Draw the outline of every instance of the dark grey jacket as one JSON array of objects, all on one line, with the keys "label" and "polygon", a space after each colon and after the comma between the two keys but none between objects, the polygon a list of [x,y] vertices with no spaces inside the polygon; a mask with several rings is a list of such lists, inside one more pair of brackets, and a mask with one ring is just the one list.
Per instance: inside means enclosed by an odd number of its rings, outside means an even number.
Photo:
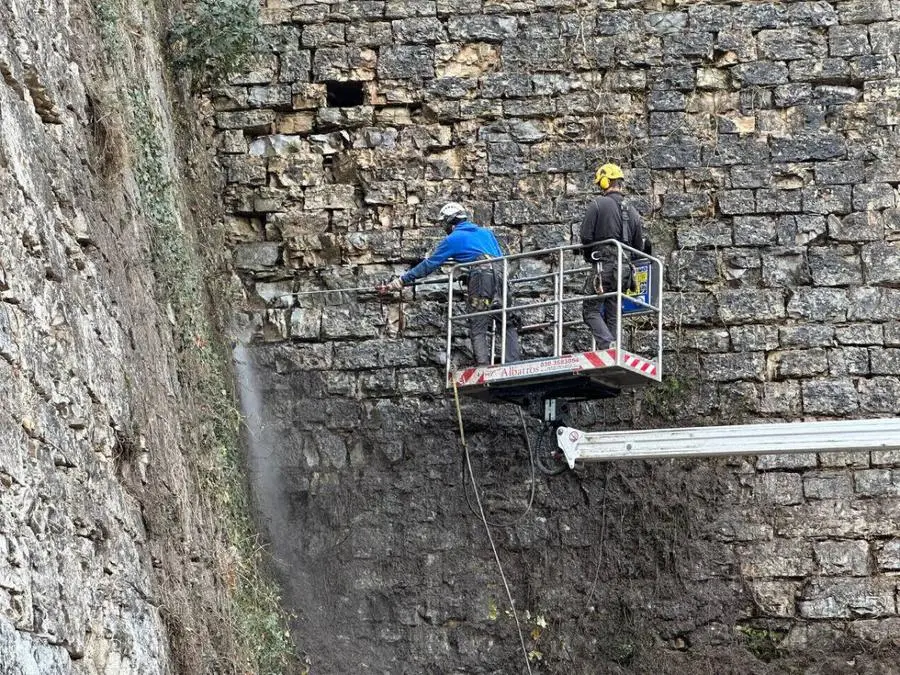
[{"label": "dark grey jacket", "polygon": [[[644,238],[641,217],[631,204],[626,201],[625,208],[628,213],[628,225],[623,233],[622,203],[625,197],[620,193],[612,192],[594,200],[588,208],[581,225],[580,234],[584,259],[588,262],[592,262],[591,255],[595,250],[599,250],[599,260],[603,265],[603,276],[614,276],[616,265],[616,249],[611,246],[598,247],[591,245],[607,239],[615,239],[638,250],[643,250]],[[630,258],[626,252],[625,263]]]}]

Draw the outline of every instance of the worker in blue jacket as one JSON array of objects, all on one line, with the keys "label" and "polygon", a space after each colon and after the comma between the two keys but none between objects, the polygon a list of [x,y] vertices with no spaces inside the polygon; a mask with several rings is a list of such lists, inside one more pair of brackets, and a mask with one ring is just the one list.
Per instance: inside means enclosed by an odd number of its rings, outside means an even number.
[{"label": "worker in blue jacket", "polygon": [[[428,257],[402,275],[377,285],[380,292],[402,289],[404,285],[431,274],[446,262],[467,263],[479,260],[489,260],[502,257],[503,253],[496,238],[490,229],[478,226],[470,220],[464,207],[457,202],[449,202],[442,207],[439,217],[447,235]],[[502,274],[495,264],[487,264],[468,268],[467,305],[469,313],[501,308]],[[493,315],[485,315],[469,318],[470,337],[476,362],[480,365],[491,364],[491,348],[490,333],[495,319],[499,330],[500,313]],[[507,314],[506,362],[518,361],[520,357],[517,327],[517,314]]]}]

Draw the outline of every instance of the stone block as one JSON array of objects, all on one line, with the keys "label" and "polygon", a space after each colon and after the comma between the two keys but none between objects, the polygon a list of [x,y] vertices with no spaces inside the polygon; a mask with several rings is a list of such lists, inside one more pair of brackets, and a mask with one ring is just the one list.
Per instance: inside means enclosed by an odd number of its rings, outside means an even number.
[{"label": "stone block", "polygon": [[354,44],[367,47],[379,47],[392,44],[393,40],[393,34],[391,24],[385,21],[373,21],[375,22],[357,23],[351,23],[346,28],[346,40],[348,44]]},{"label": "stone block", "polygon": [[281,374],[295,373],[299,371],[314,370],[329,371],[335,366],[333,358],[334,348],[332,344],[322,343],[306,343],[301,346],[295,345],[288,348],[281,345],[274,357],[274,371]]},{"label": "stone block", "polygon": [[858,384],[860,407],[863,411],[878,413],[900,413],[900,379],[889,377],[875,377],[860,380]]},{"label": "stone block", "polygon": [[879,80],[866,82],[864,85],[864,91],[863,100],[867,102],[877,102],[887,100],[894,100],[900,97],[900,79],[896,78],[892,78],[888,80]]},{"label": "stone block", "polygon": [[784,287],[793,289],[799,286],[808,285],[811,281],[809,264],[807,259],[806,250],[802,248],[785,248],[768,253],[762,254],[762,277],[764,285],[770,287]]},{"label": "stone block", "polygon": [[775,526],[776,533],[781,537],[844,538],[896,537],[896,523],[900,515],[900,500],[890,500],[827,500],[808,502],[806,504],[778,507],[776,511]]},{"label": "stone block", "polygon": [[664,34],[662,39],[663,51],[670,60],[677,61],[683,59],[689,60],[698,59],[711,59],[713,52],[713,34],[708,32],[687,31]]},{"label": "stone block", "polygon": [[896,647],[900,642],[900,619],[894,618],[887,618],[883,619],[858,619],[851,622],[846,626],[851,637],[882,645],[889,645]]},{"label": "stone block", "polygon": [[328,46],[342,46],[345,42],[345,25],[342,23],[317,23],[303,26],[301,41],[302,46],[314,48]]},{"label": "stone block", "polygon": [[778,345],[783,348],[801,348],[808,349],[814,347],[832,346],[834,337],[834,328],[828,325],[808,324],[802,324],[795,326],[786,326],[778,329]]},{"label": "stone block", "polygon": [[672,90],[653,90],[648,93],[647,100],[647,106],[649,111],[683,111],[686,106],[686,98],[683,92]]},{"label": "stone block", "polygon": [[867,284],[878,285],[900,286],[900,248],[897,244],[885,242],[877,242],[864,245],[862,249],[862,260]]},{"label": "stone block", "polygon": [[769,581],[751,580],[748,584],[749,590],[752,594],[755,603],[765,615],[778,618],[790,618],[795,616],[795,611],[796,600],[801,592],[802,583],[797,581]]},{"label": "stone block", "polygon": [[757,61],[755,62],[741,63],[731,68],[732,77],[745,86],[768,86],[787,83],[789,79],[789,68],[784,62],[776,61]]},{"label": "stone block", "polygon": [[526,148],[514,142],[499,142],[488,144],[488,170],[490,174],[507,175],[517,175],[523,170],[526,159]]},{"label": "stone block", "polygon": [[886,468],[884,469],[870,469],[854,472],[854,489],[857,494],[864,497],[900,497],[900,472]]},{"label": "stone block", "polygon": [[835,82],[847,82],[850,75],[850,65],[844,58],[828,58],[819,60],[800,60],[790,62],[789,68],[791,81],[798,83],[825,84]]},{"label": "stone block", "polygon": [[868,567],[869,547],[868,542],[861,540],[851,540],[847,541],[822,541],[814,542],[813,549],[815,560],[819,568],[819,573],[826,576],[867,576],[869,572]]},{"label": "stone block", "polygon": [[784,25],[784,10],[778,3],[766,2],[758,4],[748,4],[735,7],[733,17],[733,25],[745,27],[752,30],[757,30],[765,28],[775,28]]},{"label": "stone block", "polygon": [[757,211],[761,213],[794,213],[802,211],[802,200],[803,196],[801,190],[761,189],[756,191],[756,199]]},{"label": "stone block", "polygon": [[876,54],[889,54],[893,55],[900,54],[900,24],[896,21],[874,24],[869,26],[869,32],[872,51]]},{"label": "stone block", "polygon": [[900,539],[895,539],[874,543],[874,553],[876,565],[879,571],[888,572],[896,572],[900,571]]},{"label": "stone block", "polygon": [[882,288],[862,287],[851,290],[849,298],[850,306],[848,312],[848,320],[867,321],[889,321],[896,318],[896,307],[900,306],[900,289],[890,288]]},{"label": "stone block", "polygon": [[756,212],[756,205],[754,192],[750,190],[728,190],[717,193],[716,200],[720,212],[725,215],[747,214]]},{"label": "stone block", "polygon": [[362,396],[369,398],[375,398],[389,396],[395,396],[398,392],[396,382],[396,374],[394,369],[379,369],[371,371],[367,371],[360,374],[358,378],[358,390]]},{"label": "stone block", "polygon": [[398,18],[415,17],[432,16],[436,15],[437,11],[436,3],[432,0],[387,0],[384,6],[384,16],[387,18]]},{"label": "stone block", "polygon": [[829,350],[828,358],[829,364],[829,374],[834,377],[868,375],[870,372],[870,361],[868,351],[865,347],[845,347],[841,349],[833,349]]},{"label": "stone block", "polygon": [[900,375],[900,349],[893,348],[871,347],[869,353],[871,364],[871,371],[873,375]]},{"label": "stone block", "polygon": [[830,247],[810,247],[808,251],[808,261],[813,283],[817,286],[839,286],[860,285],[862,281],[862,267],[859,255],[853,247],[847,246],[832,246]]},{"label": "stone block", "polygon": [[841,0],[838,5],[840,19],[843,24],[852,24],[856,23],[867,24],[879,21],[887,21],[897,17],[893,15],[890,0]]},{"label": "stone block", "polygon": [[777,378],[782,379],[808,377],[825,374],[828,369],[828,362],[826,350],[819,348],[797,351],[773,352],[768,355],[768,372],[774,372]]},{"label": "stone block", "polygon": [[827,579],[814,579],[804,589],[801,599],[797,603],[799,615],[807,619],[847,619],[863,617],[879,617],[896,615],[895,593],[897,584],[895,580],[882,578],[862,579],[845,578]]},{"label": "stone block", "polygon": [[[741,136],[733,133],[719,133],[716,141],[710,145],[704,145],[702,151],[702,166],[721,167],[741,165],[746,164],[759,165],[750,170],[764,174],[762,185],[766,185],[770,179],[770,174],[766,174],[764,166],[769,163],[769,147],[758,138]],[[738,184],[732,187],[740,187]]]},{"label": "stone block", "polygon": [[775,321],[785,317],[784,291],[779,290],[740,289],[717,291],[716,296],[720,319],[727,325],[735,323],[753,323]]},{"label": "stone block", "polygon": [[811,319],[817,321],[845,321],[852,305],[847,291],[843,289],[821,288],[796,288],[787,305],[787,316],[791,318]]},{"label": "stone block", "polygon": [[[407,79],[416,81],[434,76],[434,52],[432,48],[422,45],[412,46],[400,45],[398,46],[383,47],[380,51],[377,68],[378,77],[385,79]],[[321,50],[317,50],[316,58]]]},{"label": "stone block", "polygon": [[216,126],[220,129],[242,129],[247,133],[253,135],[268,133],[275,119],[275,112],[271,110],[252,110],[248,111],[224,112],[215,114]]},{"label": "stone block", "polygon": [[812,552],[812,546],[810,542],[799,539],[789,539],[777,538],[775,540],[737,547],[737,551],[741,574],[749,578],[800,577],[811,574],[815,569]]},{"label": "stone block", "polygon": [[890,183],[862,183],[854,186],[853,191],[853,201],[852,203],[854,211],[872,211],[896,207],[896,190]]},{"label": "stone block", "polygon": [[815,453],[799,453],[801,454],[781,455],[759,455],[756,466],[758,471],[774,471],[813,468],[818,467],[818,461]]},{"label": "stone block", "polygon": [[[896,58],[891,55],[867,55],[853,58],[850,62],[850,68],[851,78],[855,81],[862,81],[895,78],[898,73],[898,67]],[[861,91],[860,96],[855,100],[859,100],[863,96]],[[894,115],[889,118],[894,120]]]},{"label": "stone block", "polygon": [[686,167],[700,166],[700,147],[696,140],[687,136],[675,136],[664,138],[651,138],[647,153],[648,166],[653,169],[682,169]]},{"label": "stone block", "polygon": [[[797,245],[804,245],[816,242],[824,237],[827,229],[827,221],[823,216],[817,215],[798,215],[794,217],[794,239],[793,243]],[[780,220],[780,224],[784,221],[784,217]]]},{"label": "stone block", "polygon": [[820,414],[842,416],[852,413],[858,408],[858,395],[853,383],[850,379],[825,379],[809,381],[804,381],[801,386],[804,412],[808,414]]},{"label": "stone block", "polygon": [[689,292],[681,292],[668,295],[666,301],[668,309],[663,316],[668,325],[707,325],[717,315],[713,296],[709,293]]},{"label": "stone block", "polygon": [[345,343],[336,343],[334,350],[334,367],[341,369],[366,369],[392,367],[417,367],[417,346],[415,342],[408,340],[386,340],[380,339],[359,342]]},{"label": "stone block", "polygon": [[785,137],[771,139],[770,143],[773,161],[780,162],[799,162],[813,160],[820,161],[843,158],[847,153],[846,140],[842,135],[824,132],[818,133],[811,133],[807,132]]},{"label": "stone block", "polygon": [[845,472],[830,472],[823,472],[807,473],[803,475],[803,488],[805,499],[828,500],[848,499],[853,496],[853,484],[851,476]]},{"label": "stone block", "polygon": [[852,213],[842,218],[834,216],[829,216],[827,222],[829,237],[834,240],[843,242],[880,241],[884,235],[884,219],[881,213],[870,212],[863,212],[859,213]]},{"label": "stone block", "polygon": [[431,44],[446,41],[446,36],[442,22],[434,17],[394,19],[391,23],[395,43],[418,45]]},{"label": "stone block", "polygon": [[236,268],[241,270],[256,271],[272,269],[278,264],[281,254],[281,245],[276,242],[252,242],[236,245],[233,250],[233,261]]},{"label": "stone block", "polygon": [[344,306],[332,306],[321,314],[321,335],[323,339],[330,340],[365,338],[370,338],[377,335],[377,326],[383,324],[384,320],[374,311],[367,311],[358,305],[346,305]]},{"label": "stone block", "polygon": [[681,250],[673,253],[667,271],[668,278],[673,288],[691,290],[702,290],[709,284],[718,280],[719,274],[717,256],[715,251],[701,251]]},{"label": "stone block", "polygon": [[859,160],[841,160],[843,161],[819,162],[814,166],[815,177],[817,183],[826,185],[843,184],[853,184],[862,182],[866,180],[865,172],[863,163]]},{"label": "stone block", "polygon": [[827,44],[825,38],[816,31],[808,28],[794,27],[789,28],[770,30],[761,30],[757,37],[757,46],[761,59],[777,61],[786,61],[800,59],[807,59],[822,58],[827,56]]},{"label": "stone block", "polygon": [[847,57],[861,55],[870,53],[870,46],[868,38],[868,28],[864,25],[834,25],[829,28],[828,34],[829,52],[831,57]]},{"label": "stone block", "polygon": [[756,475],[754,497],[764,504],[772,504],[785,505],[803,503],[803,483],[801,474],[793,472],[768,472]]},{"label": "stone block", "polygon": [[733,242],[732,235],[732,229],[726,222],[717,221],[703,221],[678,227],[677,234],[678,246],[682,248],[690,248],[708,246],[731,246]]},{"label": "stone block", "polygon": [[662,194],[662,215],[667,218],[692,218],[710,215],[712,210],[712,203],[709,195],[702,193],[687,193],[683,194],[675,193]]},{"label": "stone block", "polygon": [[838,343],[845,345],[880,345],[884,343],[883,326],[878,324],[849,324],[851,325],[840,326],[835,328],[835,336]]},{"label": "stone block", "polygon": [[765,364],[764,354],[760,353],[727,353],[723,354],[715,354],[701,355],[700,361],[705,380],[723,382],[741,380],[751,380],[762,381]]},{"label": "stone block", "polygon": [[327,131],[338,129],[353,129],[372,125],[374,117],[374,106],[364,106],[321,108],[316,112],[316,126],[318,130]]},{"label": "stone block", "polygon": [[420,396],[424,395],[435,396],[441,396],[444,392],[442,373],[433,368],[403,368],[398,371],[397,380],[397,392],[406,396]]},{"label": "stone block", "polygon": [[730,171],[731,179],[731,184],[733,188],[760,188],[769,185],[772,178],[772,168],[769,166],[745,165],[737,165],[732,167]]},{"label": "stone block", "polygon": [[447,23],[447,28],[450,39],[466,42],[501,42],[516,35],[518,29],[515,17],[499,15],[478,15],[476,16],[451,16]]},{"label": "stone block", "polygon": [[750,351],[765,351],[777,348],[779,344],[778,337],[778,330],[777,326],[761,325],[730,326],[729,331],[732,345],[735,351],[741,352]]},{"label": "stone block", "polygon": [[686,114],[683,112],[651,112],[649,120],[649,136],[668,136],[679,131],[685,127],[686,123]]},{"label": "stone block", "polygon": [[[794,416],[801,412],[800,386],[798,382],[791,381],[783,382],[764,382],[763,387],[763,393],[758,405],[759,412],[763,414],[786,416]],[[764,462],[760,461],[758,468],[774,468],[768,460]],[[808,466],[808,459],[800,459],[800,466]],[[812,455],[812,466],[816,465],[815,455]]]}]

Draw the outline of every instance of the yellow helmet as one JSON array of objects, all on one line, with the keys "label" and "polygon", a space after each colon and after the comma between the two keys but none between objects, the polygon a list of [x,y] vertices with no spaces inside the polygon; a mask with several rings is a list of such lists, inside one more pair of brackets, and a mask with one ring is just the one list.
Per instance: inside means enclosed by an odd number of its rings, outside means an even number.
[{"label": "yellow helmet", "polygon": [[599,167],[595,176],[595,183],[599,185],[602,190],[608,190],[612,180],[624,180],[624,174],[622,170],[617,164],[608,163]]}]

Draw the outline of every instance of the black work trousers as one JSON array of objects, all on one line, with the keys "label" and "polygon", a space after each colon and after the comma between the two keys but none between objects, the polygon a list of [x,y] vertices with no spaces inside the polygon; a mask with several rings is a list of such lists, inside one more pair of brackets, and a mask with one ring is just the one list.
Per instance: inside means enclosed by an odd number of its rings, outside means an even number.
[{"label": "black work trousers", "polygon": [[[501,308],[502,304],[500,279],[503,277],[490,266],[472,269],[469,273],[467,291],[467,307],[469,312],[478,312]],[[501,316],[499,312],[496,314],[473,317],[468,320],[470,338],[477,365],[486,365],[491,363],[492,352],[491,343],[491,332],[493,328],[499,338],[501,330]],[[519,322],[518,316],[507,313],[505,362],[520,361],[520,355],[517,329]],[[507,291],[507,306],[511,305],[511,294]]]},{"label": "black work trousers", "polygon": [[[597,349],[605,349],[616,340],[617,322],[617,311],[618,297],[612,297],[583,300],[582,312],[584,321],[590,328],[597,344]],[[584,295],[597,294],[595,286],[596,275],[592,272],[587,276],[583,291]],[[608,275],[600,274],[603,292],[611,292],[615,286],[615,274]],[[627,291],[631,285],[631,269],[626,264],[623,268],[622,290]]]}]

